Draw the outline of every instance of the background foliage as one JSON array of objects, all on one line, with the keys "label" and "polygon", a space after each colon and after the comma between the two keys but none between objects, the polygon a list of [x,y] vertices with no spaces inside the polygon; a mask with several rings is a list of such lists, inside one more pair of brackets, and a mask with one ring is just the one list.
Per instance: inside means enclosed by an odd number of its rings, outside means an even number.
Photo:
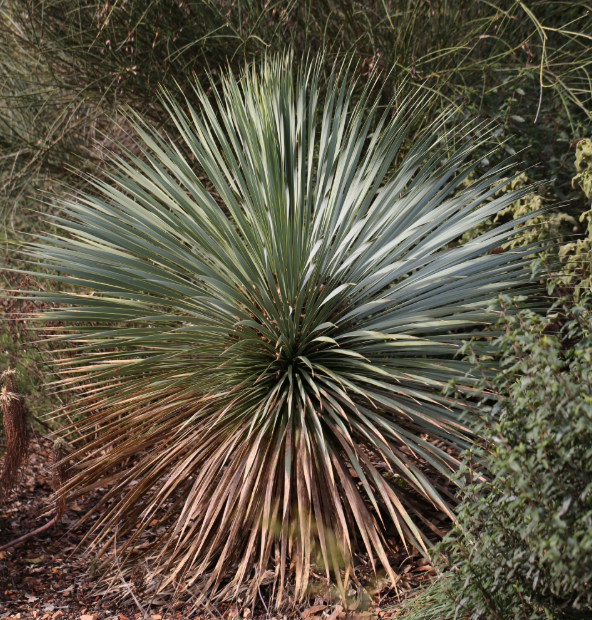
[{"label": "background foliage", "polygon": [[69,170],[94,171],[101,163],[114,135],[123,139],[120,112],[128,105],[139,111],[156,126],[167,124],[166,114],[155,98],[158,85],[188,84],[194,73],[203,83],[207,70],[219,76],[220,67],[228,62],[236,67],[267,53],[294,47],[297,55],[324,50],[328,68],[338,55],[351,54],[364,73],[379,65],[388,86],[384,96],[389,97],[403,78],[437,95],[437,109],[451,102],[463,118],[479,114],[499,120],[497,139],[510,153],[532,146],[521,158],[524,164],[536,166],[536,178],[556,178],[555,193],[561,198],[567,194],[565,154],[575,140],[586,135],[591,91],[589,72],[592,15],[586,2],[519,1],[439,0],[372,0],[363,4],[331,0],[249,1],[120,0],[95,2],[91,0],[3,0],[0,10],[0,77],[3,86],[0,101],[0,179],[5,220],[16,230],[27,230],[34,224],[31,218],[18,212],[33,201],[38,206],[38,190],[55,191],[59,180],[75,181]]}]

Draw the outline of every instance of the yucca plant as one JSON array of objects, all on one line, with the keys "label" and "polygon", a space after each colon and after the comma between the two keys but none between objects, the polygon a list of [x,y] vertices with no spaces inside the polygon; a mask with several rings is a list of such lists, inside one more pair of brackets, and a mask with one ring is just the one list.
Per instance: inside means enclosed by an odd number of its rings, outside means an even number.
[{"label": "yucca plant", "polygon": [[[505,290],[530,287],[529,255],[541,248],[536,244],[501,253],[497,249],[517,232],[516,220],[460,245],[461,235],[532,190],[527,188],[492,199],[506,168],[498,167],[467,187],[466,180],[478,165],[471,162],[473,126],[455,132],[456,150],[450,147],[446,113],[402,153],[401,146],[426,104],[423,98],[398,96],[381,110],[370,79],[360,100],[352,102],[353,83],[345,66],[334,70],[323,103],[319,102],[320,61],[294,75],[289,57],[269,59],[238,78],[230,72],[208,94],[196,83],[198,110],[163,91],[162,98],[179,133],[175,140],[160,136],[138,117],[132,118],[142,156],[113,156],[110,182],[94,181],[95,193],[63,202],[54,222],[64,233],[30,247],[30,255],[70,289],[31,295],[59,305],[37,318],[62,323],[56,333],[73,355],[60,361],[61,388],[76,393],[66,417],[70,442],[79,441],[74,474],[66,487],[72,497],[108,484],[93,530],[95,548],[113,558],[126,576],[141,554],[159,590],[225,599],[256,594],[259,585],[273,582],[279,606],[290,578],[296,598],[305,594],[313,562],[343,591],[353,573],[355,551],[381,563],[394,583],[398,579],[387,558],[383,524],[393,522],[403,542],[424,550],[430,542],[409,513],[421,500],[452,516],[437,476],[448,477],[459,465],[456,455],[473,440],[459,419],[474,386],[470,362],[454,358],[464,339],[481,338],[483,328],[497,319],[485,310],[490,299]],[[442,387],[453,380],[462,399],[443,397]],[[177,140],[182,139],[193,159],[184,159]]]}]

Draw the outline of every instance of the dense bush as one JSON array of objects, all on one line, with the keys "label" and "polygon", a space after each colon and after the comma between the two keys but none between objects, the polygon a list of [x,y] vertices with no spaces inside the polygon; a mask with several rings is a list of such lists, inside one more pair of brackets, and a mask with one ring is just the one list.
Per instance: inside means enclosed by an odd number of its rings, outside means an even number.
[{"label": "dense bush", "polygon": [[[457,613],[475,618],[586,618],[592,611],[592,308],[590,294],[585,294],[577,303],[568,296],[561,297],[544,317],[524,307],[514,316],[506,311],[519,303],[503,296],[498,307],[505,333],[498,340],[502,356],[502,369],[493,380],[484,382],[483,389],[498,396],[494,406],[484,406],[481,429],[490,451],[485,456],[491,480],[481,481],[477,468],[464,471],[470,482],[464,491],[465,500],[458,510],[458,524],[440,546],[453,566],[453,571],[434,587],[440,591],[440,601],[448,599],[448,614]],[[485,457],[483,452],[475,451],[473,457]]]}]

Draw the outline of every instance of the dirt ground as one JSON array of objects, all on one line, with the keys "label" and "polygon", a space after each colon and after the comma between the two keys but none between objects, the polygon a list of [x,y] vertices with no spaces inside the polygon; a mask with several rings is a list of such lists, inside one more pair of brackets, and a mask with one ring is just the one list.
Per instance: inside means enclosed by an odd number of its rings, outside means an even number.
[{"label": "dirt ground", "polygon": [[[103,488],[68,506],[62,522],[42,534],[6,551],[0,552],[0,620],[34,618],[41,620],[108,620],[166,620],[180,618],[228,620],[246,620],[260,617],[269,620],[285,620],[296,618],[307,620],[341,620],[347,617],[353,620],[398,616],[392,607],[431,579],[434,573],[432,568],[418,553],[410,557],[404,551],[389,558],[397,573],[402,575],[395,591],[386,579],[377,578],[369,568],[362,565],[356,571],[363,590],[351,599],[347,610],[324,594],[320,581],[309,601],[299,604],[291,603],[279,613],[265,607],[261,600],[252,608],[241,609],[235,605],[220,605],[197,609],[189,603],[177,608],[155,603],[142,596],[142,591],[130,583],[129,596],[116,604],[109,597],[99,593],[101,585],[96,563],[80,542],[90,524],[77,525],[78,517],[100,500]],[[0,504],[0,545],[46,523],[52,516],[50,479],[51,441],[35,433],[31,441],[28,462],[18,487]]]}]

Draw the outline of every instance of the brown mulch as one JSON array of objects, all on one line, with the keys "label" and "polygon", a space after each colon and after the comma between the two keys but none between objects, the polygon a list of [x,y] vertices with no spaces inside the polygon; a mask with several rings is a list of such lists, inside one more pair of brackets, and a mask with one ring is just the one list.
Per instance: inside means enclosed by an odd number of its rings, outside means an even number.
[{"label": "brown mulch", "polygon": [[[284,620],[300,618],[308,620],[341,620],[347,617],[356,620],[392,616],[387,610],[433,578],[434,572],[418,552],[410,555],[392,539],[393,550],[389,559],[396,572],[402,575],[395,591],[387,579],[375,574],[365,556],[359,555],[360,564],[356,570],[359,585],[350,591],[347,612],[332,600],[322,577],[318,574],[312,584],[310,601],[300,605],[291,604],[279,614],[270,608],[267,612],[260,599],[254,609],[240,609],[235,605],[218,605],[206,610],[192,608],[188,605],[175,609],[160,605],[153,605],[138,594],[136,603],[131,596],[117,604],[97,593],[99,578],[96,562],[87,554],[86,545],[78,545],[92,524],[77,525],[78,518],[99,501],[106,488],[93,492],[69,506],[60,524],[42,534],[6,551],[0,552],[0,619],[75,620],[165,620],[181,618],[228,620],[247,620],[259,617],[269,620]],[[50,485],[51,441],[35,433],[30,444],[30,455],[18,486],[0,505],[0,545],[44,524],[53,516]]]}]

